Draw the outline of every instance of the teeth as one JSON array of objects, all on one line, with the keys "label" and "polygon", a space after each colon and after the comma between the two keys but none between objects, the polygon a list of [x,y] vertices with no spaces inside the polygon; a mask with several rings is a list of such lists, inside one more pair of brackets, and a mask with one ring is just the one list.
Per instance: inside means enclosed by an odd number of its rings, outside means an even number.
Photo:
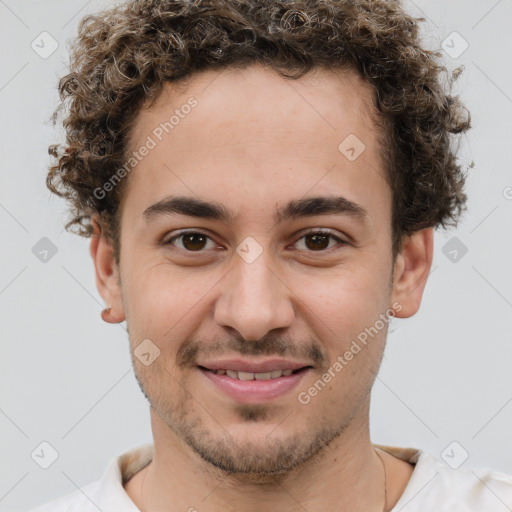
[{"label": "teeth", "polygon": [[255,373],[255,379],[258,380],[266,380],[271,379],[271,372],[266,372],[264,373]]},{"label": "teeth", "polygon": [[285,370],[278,370],[270,372],[263,372],[257,373],[228,370],[221,369],[223,370],[216,370],[215,373],[221,375],[226,375],[231,378],[235,379],[244,380],[265,380],[274,379],[278,378],[282,376],[288,376],[292,374],[293,370],[289,369]]}]

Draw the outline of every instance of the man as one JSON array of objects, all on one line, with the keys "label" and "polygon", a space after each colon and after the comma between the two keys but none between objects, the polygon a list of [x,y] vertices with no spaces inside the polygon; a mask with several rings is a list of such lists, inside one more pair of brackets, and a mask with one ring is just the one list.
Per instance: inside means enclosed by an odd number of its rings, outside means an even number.
[{"label": "man", "polygon": [[369,433],[370,393],[380,365],[390,321],[417,313],[432,261],[434,227],[455,223],[465,204],[464,176],[449,143],[452,134],[465,132],[471,124],[462,104],[442,89],[436,56],[420,47],[417,24],[396,1],[343,1],[305,2],[241,0],[130,1],[82,21],[69,72],[60,82],[62,103],[69,102],[66,149],[52,146],[51,153],[58,158],[47,179],[50,189],[71,201],[74,216],[69,225],[78,225],[90,240],[98,290],[108,306],[101,315],[107,323],[127,322],[134,371],[149,404],[154,444],[137,447],[115,459],[99,481],[35,510],[170,511],[268,510],[385,511],[502,511],[512,507],[512,477],[489,471],[478,478],[467,469],[451,470],[420,450],[373,446]]}]

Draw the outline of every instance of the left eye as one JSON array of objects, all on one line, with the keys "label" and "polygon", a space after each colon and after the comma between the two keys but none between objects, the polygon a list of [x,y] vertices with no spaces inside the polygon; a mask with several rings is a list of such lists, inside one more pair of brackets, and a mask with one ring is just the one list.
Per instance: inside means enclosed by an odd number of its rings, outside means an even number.
[{"label": "left eye", "polygon": [[[315,230],[307,233],[300,237],[296,243],[304,239],[304,244],[306,248],[311,250],[315,252],[320,252],[324,250],[328,249],[332,247],[332,245],[329,245],[329,239],[335,240],[339,244],[346,244],[343,240],[327,231],[323,231]],[[327,246],[325,245],[327,242]]]},{"label": "left eye", "polygon": [[[181,246],[177,245],[178,248],[190,252],[200,252],[204,249],[213,248],[217,245],[208,235],[200,232],[190,231],[188,232],[182,232],[170,238],[165,244],[170,244],[174,245],[175,240],[181,240]],[[327,231],[322,231],[316,230],[304,234],[294,243],[299,244],[300,241],[304,240],[303,244],[305,249],[315,252],[323,251],[332,247],[335,243],[332,246],[328,241],[333,240],[339,244],[347,244],[343,240]],[[209,241],[211,247],[207,247]]]}]

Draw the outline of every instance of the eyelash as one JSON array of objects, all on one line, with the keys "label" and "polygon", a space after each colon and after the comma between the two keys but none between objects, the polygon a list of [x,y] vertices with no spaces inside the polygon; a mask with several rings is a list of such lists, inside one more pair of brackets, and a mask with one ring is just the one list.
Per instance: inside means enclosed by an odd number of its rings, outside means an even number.
[{"label": "eyelash", "polygon": [[[176,248],[172,242],[177,239],[181,238],[187,235],[194,234],[200,235],[205,237],[212,241],[213,241],[211,237],[204,233],[200,231],[192,230],[186,230],[182,231],[163,242],[164,246],[171,245],[175,247],[177,251],[182,251],[191,254],[196,253],[200,254],[205,252],[204,249],[196,251],[191,251],[177,247]],[[304,233],[297,239],[296,243],[306,237],[306,236],[318,234],[327,235],[328,237],[337,241],[339,246],[347,245],[350,243],[335,235],[327,229],[314,229]],[[336,246],[330,247],[316,251],[311,250],[307,250],[307,252],[316,253],[325,253],[332,249],[332,248]]]}]

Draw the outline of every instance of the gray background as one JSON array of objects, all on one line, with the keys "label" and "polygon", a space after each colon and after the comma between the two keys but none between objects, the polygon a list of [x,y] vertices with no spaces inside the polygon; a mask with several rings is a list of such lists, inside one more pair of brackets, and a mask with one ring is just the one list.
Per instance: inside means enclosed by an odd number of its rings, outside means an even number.
[{"label": "gray background", "polygon": [[[66,212],[64,201],[51,196],[44,183],[49,159],[46,148],[62,135],[47,122],[57,102],[57,81],[66,71],[66,41],[75,34],[80,17],[112,4],[103,0],[0,1],[0,54],[1,167],[0,208],[1,243],[0,260],[1,364],[0,439],[2,454],[0,489],[0,510],[21,510],[72,491],[100,477],[111,458],[135,445],[151,441],[148,408],[132,374],[125,324],[109,325],[99,319],[103,303],[96,290],[87,241],[62,230]],[[512,193],[511,150],[512,87],[510,71],[512,0],[452,0],[405,2],[409,12],[427,17],[423,31],[428,48],[437,49],[447,40],[452,56],[444,53],[446,65],[452,70],[462,64],[466,67],[456,89],[472,111],[474,129],[460,141],[462,163],[476,162],[468,177],[469,210],[457,230],[436,233],[434,263],[420,312],[411,319],[394,321],[383,365],[372,396],[372,438],[375,443],[423,448],[441,459],[447,452],[455,463],[470,455],[463,465],[473,469],[490,468],[512,474],[512,378],[510,369],[512,358]],[[46,440],[58,453],[58,459],[46,470],[31,455]],[[42,238],[47,237],[58,250],[41,261],[35,254]],[[45,59],[30,46],[34,40],[40,53],[51,49],[49,36],[39,36],[45,30],[60,46]],[[455,31],[470,45],[461,55],[463,41]]]}]

